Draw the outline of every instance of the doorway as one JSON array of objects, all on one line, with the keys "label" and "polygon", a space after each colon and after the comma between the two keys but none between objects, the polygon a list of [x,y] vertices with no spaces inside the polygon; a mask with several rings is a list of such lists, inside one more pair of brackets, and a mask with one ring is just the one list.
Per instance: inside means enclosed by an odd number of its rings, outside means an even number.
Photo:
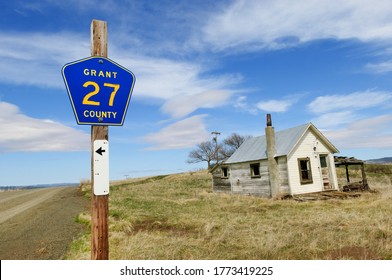
[{"label": "doorway", "polygon": [[320,154],[319,156],[320,164],[321,175],[323,187],[324,190],[328,190],[333,189],[333,187],[330,180],[330,171],[329,166],[328,155],[324,154]]}]

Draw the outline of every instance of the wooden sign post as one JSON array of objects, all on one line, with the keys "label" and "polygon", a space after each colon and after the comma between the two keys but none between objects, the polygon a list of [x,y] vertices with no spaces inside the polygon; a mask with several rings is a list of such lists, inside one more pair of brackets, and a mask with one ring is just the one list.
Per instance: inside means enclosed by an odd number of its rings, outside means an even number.
[{"label": "wooden sign post", "polygon": [[106,21],[93,20],[91,24],[91,57],[68,63],[61,69],[67,91],[73,108],[77,123],[91,125],[91,169],[92,199],[91,203],[92,213],[92,241],[91,260],[107,260],[109,253],[108,224],[109,180],[109,158],[108,125],[123,125],[124,120],[135,82],[135,76],[132,72],[108,58],[107,25]]},{"label": "wooden sign post", "polygon": [[[91,125],[91,173],[92,195],[91,205],[92,211],[92,235],[91,258],[93,260],[108,260],[109,258],[108,219],[109,207],[109,195],[95,195],[94,192],[94,140],[108,140],[108,125]],[[91,56],[108,57],[107,32],[107,22],[97,20],[93,20],[91,24]]]}]

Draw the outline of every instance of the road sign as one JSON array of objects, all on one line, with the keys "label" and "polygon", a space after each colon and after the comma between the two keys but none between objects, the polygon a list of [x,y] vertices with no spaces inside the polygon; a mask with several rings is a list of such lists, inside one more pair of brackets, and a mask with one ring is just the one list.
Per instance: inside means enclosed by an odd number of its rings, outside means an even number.
[{"label": "road sign", "polygon": [[109,194],[109,159],[108,140],[95,140],[93,144],[94,146],[94,152],[93,159],[94,163],[93,167],[94,185],[94,195],[105,195]]},{"label": "road sign", "polygon": [[62,69],[62,73],[76,119],[78,124],[103,125],[122,125],[124,120],[135,82],[135,77],[133,73],[110,59],[103,57],[90,57],[66,64]]}]

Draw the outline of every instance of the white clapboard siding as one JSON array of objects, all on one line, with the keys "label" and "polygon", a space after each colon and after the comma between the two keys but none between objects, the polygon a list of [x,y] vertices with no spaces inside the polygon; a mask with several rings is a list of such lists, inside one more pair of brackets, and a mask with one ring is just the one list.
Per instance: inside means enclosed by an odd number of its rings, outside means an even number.
[{"label": "white clapboard siding", "polygon": [[[329,164],[333,164],[331,152],[323,142],[319,139],[316,136],[311,130],[308,130],[303,137],[296,146],[288,157],[288,170],[290,181],[291,193],[292,195],[306,193],[323,191],[323,184],[321,174],[319,158],[319,154],[328,154]],[[313,182],[308,184],[301,184],[300,177],[298,162],[298,158],[308,158],[310,159]],[[334,177],[336,178],[336,172],[331,172]],[[335,182],[335,179],[330,181]],[[335,170],[334,167],[330,169]]]}]

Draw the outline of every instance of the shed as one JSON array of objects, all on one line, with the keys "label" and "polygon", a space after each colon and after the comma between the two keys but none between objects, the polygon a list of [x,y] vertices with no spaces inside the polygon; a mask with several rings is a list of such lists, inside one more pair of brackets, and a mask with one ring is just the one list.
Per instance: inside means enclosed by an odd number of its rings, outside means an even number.
[{"label": "shed", "polygon": [[249,138],[235,151],[231,157],[211,170],[213,181],[213,191],[237,194],[244,194],[275,198],[287,195],[292,195],[330,190],[338,190],[338,184],[333,154],[340,151],[311,123],[305,124],[276,132],[272,126],[271,118],[268,113],[266,132],[264,136]]},{"label": "shed", "polygon": [[[344,157],[340,156],[342,157],[335,157],[335,166],[337,167],[341,166],[345,166],[347,183],[342,188],[343,191],[355,191],[359,190],[364,191],[370,191],[370,188],[366,177],[365,166],[365,162],[361,160],[357,159],[353,157]],[[349,170],[349,166],[360,166],[362,180],[358,182],[351,182],[350,179]]]}]

